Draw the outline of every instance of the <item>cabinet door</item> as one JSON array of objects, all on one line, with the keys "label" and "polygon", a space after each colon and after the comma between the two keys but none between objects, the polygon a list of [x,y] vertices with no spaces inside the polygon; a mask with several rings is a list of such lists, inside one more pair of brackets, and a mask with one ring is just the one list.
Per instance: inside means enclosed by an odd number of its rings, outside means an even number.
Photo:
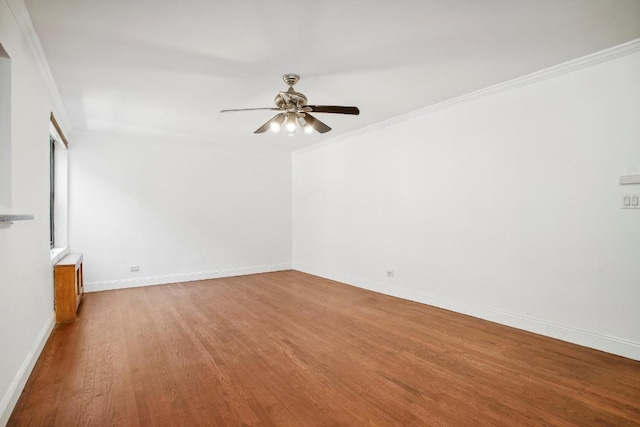
[{"label": "cabinet door", "polygon": [[59,322],[68,322],[76,320],[76,314],[77,302],[76,297],[77,289],[76,270],[74,265],[55,266],[55,302],[56,320]]}]

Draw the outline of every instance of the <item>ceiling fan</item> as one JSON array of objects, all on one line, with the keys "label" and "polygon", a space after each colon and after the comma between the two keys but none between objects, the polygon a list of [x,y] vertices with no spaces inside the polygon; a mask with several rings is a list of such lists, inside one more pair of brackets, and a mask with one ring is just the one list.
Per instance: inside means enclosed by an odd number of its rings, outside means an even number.
[{"label": "ceiling fan", "polygon": [[264,110],[281,111],[278,114],[254,131],[255,134],[263,133],[270,129],[275,132],[278,132],[284,123],[288,136],[295,134],[298,124],[305,133],[310,133],[314,130],[320,133],[330,132],[331,128],[310,114],[311,112],[316,113],[327,113],[340,114],[359,115],[359,110],[357,107],[345,106],[308,105],[306,95],[295,91],[293,87],[300,79],[299,75],[293,74],[287,74],[283,76],[284,82],[290,86],[286,92],[279,92],[275,99],[276,108],[261,108],[233,109],[221,110],[221,113],[228,112]]}]

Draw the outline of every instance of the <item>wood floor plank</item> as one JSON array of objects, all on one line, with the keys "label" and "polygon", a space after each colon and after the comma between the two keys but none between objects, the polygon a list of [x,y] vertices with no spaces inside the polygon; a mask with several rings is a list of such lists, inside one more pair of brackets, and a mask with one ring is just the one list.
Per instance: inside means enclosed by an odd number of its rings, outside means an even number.
[{"label": "wood floor plank", "polygon": [[372,425],[381,426],[515,425],[640,426],[640,362],[634,361],[440,309],[367,291],[295,271],[273,273],[86,294],[76,323],[55,326],[10,419],[8,426],[77,426],[94,425],[133,426],[270,426]]}]

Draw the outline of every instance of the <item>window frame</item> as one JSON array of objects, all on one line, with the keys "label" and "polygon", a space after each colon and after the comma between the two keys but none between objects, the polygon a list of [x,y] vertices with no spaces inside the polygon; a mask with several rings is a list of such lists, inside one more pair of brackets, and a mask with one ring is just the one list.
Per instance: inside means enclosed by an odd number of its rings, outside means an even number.
[{"label": "window frame", "polygon": [[49,221],[50,247],[53,261],[55,255],[59,249],[63,252],[67,249],[68,241],[68,178],[69,144],[53,114],[51,112],[49,127],[49,140],[50,162],[49,166],[50,182],[50,204]]},{"label": "window frame", "polygon": [[56,141],[54,135],[50,134],[49,138],[50,148],[50,160],[49,164],[50,174],[50,210],[49,214],[50,226],[50,249],[53,249],[55,246],[55,188],[56,184],[55,175],[55,149]]}]

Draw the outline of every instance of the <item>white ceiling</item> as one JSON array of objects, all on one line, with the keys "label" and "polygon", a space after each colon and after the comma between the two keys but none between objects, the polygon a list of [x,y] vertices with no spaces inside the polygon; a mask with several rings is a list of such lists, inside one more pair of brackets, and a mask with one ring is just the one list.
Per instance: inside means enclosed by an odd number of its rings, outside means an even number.
[{"label": "white ceiling", "polygon": [[[188,135],[216,146],[249,149],[293,150],[427,106],[640,37],[640,0],[471,0],[321,1],[109,0],[25,0],[74,129],[161,135]],[[306,94],[310,104],[355,105],[361,109],[361,116],[316,114],[334,130],[324,135],[253,134],[254,130],[274,115],[269,111],[220,114],[219,110],[227,108],[272,107],[275,94],[287,88],[280,78],[285,73],[299,73],[302,79],[295,89]]]}]

